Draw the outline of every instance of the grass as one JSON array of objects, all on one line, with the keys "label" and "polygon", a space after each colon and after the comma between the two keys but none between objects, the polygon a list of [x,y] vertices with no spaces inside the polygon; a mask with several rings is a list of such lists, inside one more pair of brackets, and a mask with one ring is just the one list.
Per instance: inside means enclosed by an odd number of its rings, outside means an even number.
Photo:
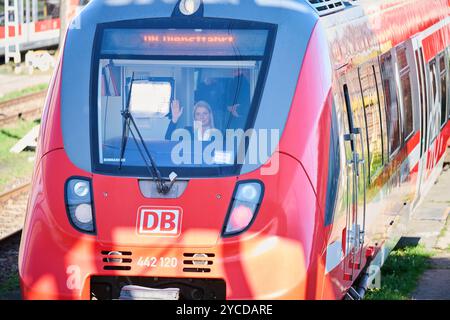
[{"label": "grass", "polygon": [[449,223],[448,221],[446,224],[441,230],[438,236],[438,239],[445,237],[446,233],[447,233],[447,229],[446,227],[447,223]]},{"label": "grass", "polygon": [[415,247],[406,247],[392,251],[381,270],[381,288],[369,290],[365,297],[368,300],[407,300],[411,299],[411,295],[415,289],[419,279],[423,272],[429,268],[429,259],[433,254],[421,246],[417,246]]},{"label": "grass", "polygon": [[46,90],[48,87],[48,83],[44,83],[26,88],[19,90],[7,93],[4,95],[0,97],[0,102],[2,102],[13,99],[17,98],[34,93]]},{"label": "grass", "polygon": [[0,193],[6,190],[8,186],[15,181],[29,177],[31,177],[33,166],[33,162],[28,161],[30,157],[34,156],[35,153],[31,151],[24,151],[18,154],[9,153],[10,148],[16,144],[28,131],[38,123],[34,121],[19,121],[13,126],[6,128],[0,128]]},{"label": "grass", "polygon": [[20,289],[18,273],[15,273],[5,281],[4,282],[0,284],[0,299],[2,299],[6,298],[12,294],[10,293],[17,293]]}]

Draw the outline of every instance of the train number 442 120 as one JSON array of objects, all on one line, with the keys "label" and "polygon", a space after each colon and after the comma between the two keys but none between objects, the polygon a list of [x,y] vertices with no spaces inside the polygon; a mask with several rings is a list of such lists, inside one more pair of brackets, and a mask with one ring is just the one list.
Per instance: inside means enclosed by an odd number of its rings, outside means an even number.
[{"label": "train number 442 120", "polygon": [[178,259],[174,257],[139,257],[138,262],[137,260],[137,265],[141,267],[156,268],[156,267],[169,268],[173,268],[177,267],[178,263]]}]

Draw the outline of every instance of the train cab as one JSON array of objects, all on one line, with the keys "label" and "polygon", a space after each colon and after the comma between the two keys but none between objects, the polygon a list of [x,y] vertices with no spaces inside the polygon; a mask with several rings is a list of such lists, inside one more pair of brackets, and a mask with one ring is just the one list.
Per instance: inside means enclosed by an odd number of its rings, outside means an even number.
[{"label": "train cab", "polygon": [[[97,299],[115,299],[129,295],[149,295],[148,288],[162,295],[168,290],[181,299],[227,299],[320,298],[322,283],[307,280],[316,277],[324,254],[317,244],[323,234],[316,229],[323,219],[315,190],[316,185],[326,180],[325,176],[312,182],[300,160],[300,156],[321,148],[323,156],[328,153],[328,144],[322,141],[320,131],[312,137],[301,132],[315,126],[329,138],[328,120],[331,80],[330,64],[320,62],[319,56],[328,57],[322,28],[317,25],[318,18],[307,3],[297,3],[292,7],[284,4],[247,2],[234,6],[197,1],[157,2],[146,4],[113,5],[108,1],[95,1],[88,4],[68,31],[63,52],[49,92],[41,132],[39,155],[21,249],[20,268],[21,284],[24,298]],[[314,176],[323,171],[314,158],[305,165],[315,167]],[[313,101],[298,102],[313,96]]]},{"label": "train cab", "polygon": [[[428,5],[418,1],[295,1],[122,1],[97,0],[89,3],[69,27],[60,59],[50,85],[43,114],[32,187],[20,249],[19,272],[23,297],[32,299],[342,299],[356,282],[367,277],[370,264],[380,265],[394,240],[392,224],[396,229],[402,216],[407,218],[440,172],[449,134],[447,102],[450,67],[450,11],[447,0],[437,0],[432,12],[423,17]],[[437,54],[442,58],[429,64],[434,73],[425,74],[428,62]]]}]

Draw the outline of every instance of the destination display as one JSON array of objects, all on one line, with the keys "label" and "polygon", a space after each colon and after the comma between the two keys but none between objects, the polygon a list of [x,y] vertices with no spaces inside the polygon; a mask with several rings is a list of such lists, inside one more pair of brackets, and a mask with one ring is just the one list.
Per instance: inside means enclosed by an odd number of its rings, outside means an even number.
[{"label": "destination display", "polygon": [[263,56],[265,51],[268,34],[268,30],[256,30],[238,29],[234,30],[224,29],[217,29],[213,30],[209,29],[105,29],[103,36],[101,54],[108,55],[136,55],[191,56]]}]

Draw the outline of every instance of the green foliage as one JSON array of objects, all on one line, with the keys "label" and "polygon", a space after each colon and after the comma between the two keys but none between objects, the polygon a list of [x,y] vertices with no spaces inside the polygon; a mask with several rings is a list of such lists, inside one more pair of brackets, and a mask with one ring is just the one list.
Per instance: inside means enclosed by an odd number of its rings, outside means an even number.
[{"label": "green foliage", "polygon": [[18,275],[19,274],[15,273],[14,274],[10,276],[7,280],[0,284],[0,299],[6,297],[12,293],[20,290],[19,279]]},{"label": "green foliage", "polygon": [[44,84],[41,84],[30,87],[16,91],[10,92],[5,94],[4,96],[0,97],[0,102],[2,102],[20,97],[38,92],[46,90],[48,88],[48,84],[46,83],[42,83]]},{"label": "green foliage", "polygon": [[412,293],[416,287],[419,279],[423,272],[429,268],[429,259],[432,254],[420,245],[415,247],[408,247],[395,250],[391,253],[381,270],[381,288],[371,290],[366,294],[365,299],[370,300],[406,300],[410,299]]},{"label": "green foliage", "polygon": [[10,184],[19,179],[22,179],[27,177],[31,177],[33,166],[33,162],[28,159],[34,155],[34,152],[28,151],[24,151],[18,154],[9,153],[10,148],[13,146],[34,127],[37,123],[33,121],[18,121],[14,126],[7,128],[0,128],[0,193],[6,189]]}]

